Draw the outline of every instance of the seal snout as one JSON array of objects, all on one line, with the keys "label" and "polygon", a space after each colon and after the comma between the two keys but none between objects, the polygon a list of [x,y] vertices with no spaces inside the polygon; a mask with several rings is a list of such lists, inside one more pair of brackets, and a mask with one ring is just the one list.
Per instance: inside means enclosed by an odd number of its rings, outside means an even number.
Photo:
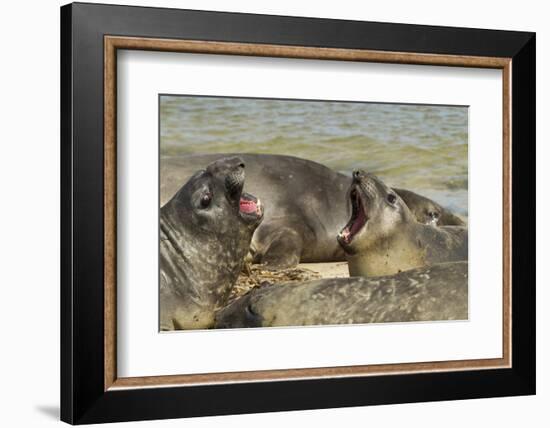
[{"label": "seal snout", "polygon": [[245,177],[245,162],[240,158],[238,157],[226,158],[224,162],[226,164],[224,169],[226,174],[225,181],[226,188],[230,197],[234,199],[239,199],[244,185]]},{"label": "seal snout", "polygon": [[355,170],[352,174],[353,179],[352,183],[360,190],[363,197],[370,201],[371,201],[377,198],[379,194],[379,189],[380,185],[378,184],[380,180],[372,173],[367,172],[363,170]]},{"label": "seal snout", "polygon": [[366,172],[360,169],[356,169],[352,174],[353,178],[353,181],[358,182],[366,175]]},{"label": "seal snout", "polygon": [[365,170],[354,170],[352,174],[353,180],[353,182],[358,183],[360,183],[362,180],[364,178],[369,174],[364,171]]},{"label": "seal snout", "polygon": [[236,171],[244,171],[245,167],[245,163],[243,159],[237,156],[233,156],[235,157],[230,157],[225,159],[225,161],[229,169]]},{"label": "seal snout", "polygon": [[263,217],[263,208],[260,200],[254,196],[243,191],[245,180],[245,163],[242,158],[235,156],[221,159],[213,163],[210,167],[217,176],[224,181],[225,188],[227,197],[232,204],[234,204],[240,216],[244,219],[246,223],[258,225]]}]

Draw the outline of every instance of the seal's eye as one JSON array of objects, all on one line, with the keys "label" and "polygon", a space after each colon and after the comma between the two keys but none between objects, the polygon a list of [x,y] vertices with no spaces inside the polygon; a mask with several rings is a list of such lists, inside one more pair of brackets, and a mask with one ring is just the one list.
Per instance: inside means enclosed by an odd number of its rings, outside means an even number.
[{"label": "seal's eye", "polygon": [[387,196],[387,200],[390,204],[394,204],[395,203],[397,198],[396,197],[394,194],[390,193]]},{"label": "seal's eye", "polygon": [[210,205],[212,198],[212,194],[210,193],[206,193],[202,195],[200,201],[201,208],[206,208]]}]

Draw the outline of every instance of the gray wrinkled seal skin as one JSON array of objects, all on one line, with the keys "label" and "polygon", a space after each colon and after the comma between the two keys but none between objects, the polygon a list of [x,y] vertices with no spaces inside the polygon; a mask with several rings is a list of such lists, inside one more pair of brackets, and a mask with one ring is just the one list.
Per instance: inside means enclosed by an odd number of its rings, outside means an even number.
[{"label": "gray wrinkled seal skin", "polygon": [[[300,262],[328,262],[345,260],[345,255],[335,239],[336,235],[349,218],[350,214],[349,207],[346,202],[346,193],[351,181],[350,177],[343,175],[315,162],[290,156],[255,154],[237,154],[247,163],[247,180],[245,190],[261,198],[266,204],[264,220],[252,238],[251,252],[254,263],[261,263],[275,269],[294,267]],[[161,204],[168,200],[196,169],[218,158],[235,155],[224,154],[205,154],[185,156],[161,157]],[[427,218],[424,212],[435,213],[439,217],[438,225],[452,217],[443,215],[448,212],[434,202],[407,190],[403,197],[414,206],[414,211],[420,213],[419,220],[434,223],[433,218]]]},{"label": "gray wrinkled seal skin", "polygon": [[214,322],[214,313],[226,302],[228,295],[240,272],[254,231],[261,220],[261,212],[247,214],[240,212],[240,202],[244,180],[244,161],[237,157],[220,159],[193,175],[187,182],[160,211],[160,330],[194,329],[211,328]]},{"label": "gray wrinkled seal skin", "polygon": [[447,226],[435,227],[417,222],[409,208],[395,191],[387,186],[378,177],[363,171],[355,171],[348,196],[351,207],[351,219],[338,235],[338,241],[346,253],[350,275],[367,277],[393,274],[418,267],[444,262],[468,260],[468,231],[466,227],[458,226]]},{"label": "gray wrinkled seal skin", "polygon": [[395,275],[372,278],[357,277],[325,279],[317,280],[296,285],[290,284],[265,285],[255,288],[220,311],[216,315],[216,328],[231,328],[351,324],[453,320],[468,320],[468,262],[451,262],[412,270]]}]

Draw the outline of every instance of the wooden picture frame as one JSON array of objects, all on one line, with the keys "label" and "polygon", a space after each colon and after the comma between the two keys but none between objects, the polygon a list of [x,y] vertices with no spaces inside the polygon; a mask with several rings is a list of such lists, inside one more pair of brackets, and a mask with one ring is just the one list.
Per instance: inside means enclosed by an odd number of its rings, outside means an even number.
[{"label": "wooden picture frame", "polygon": [[[240,14],[84,4],[71,4],[61,8],[62,237],[61,350],[61,419],[73,424],[271,411],[530,394],[535,393],[535,213],[535,34],[529,33]],[[196,53],[490,68],[503,70],[503,95],[503,351],[503,358],[416,363],[317,368],[126,378],[116,375],[116,51],[127,49]]]}]

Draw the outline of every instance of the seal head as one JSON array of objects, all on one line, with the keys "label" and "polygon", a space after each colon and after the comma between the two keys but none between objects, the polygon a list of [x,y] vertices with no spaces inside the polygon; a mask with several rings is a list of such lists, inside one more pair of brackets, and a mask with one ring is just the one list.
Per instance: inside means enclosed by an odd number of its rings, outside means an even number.
[{"label": "seal head", "polygon": [[421,223],[436,226],[447,226],[451,225],[460,226],[466,226],[465,221],[453,213],[436,202],[428,198],[406,189],[394,188],[395,192],[401,197],[417,220]]},{"label": "seal head", "polygon": [[160,219],[160,296],[161,330],[208,328],[213,325],[214,311],[223,305],[242,268],[243,261],[250,245],[253,232],[263,219],[263,208],[258,198],[242,191],[245,179],[245,166],[243,160],[237,157],[218,159],[203,170],[196,172],[188,181],[161,210]]},{"label": "seal head", "polygon": [[370,276],[391,275],[406,270],[437,263],[468,260],[468,229],[460,226],[446,226],[436,227],[418,222],[417,219],[400,196],[373,174],[358,170],[353,173],[353,180],[347,197],[351,206],[351,218],[337,236],[337,240],[345,252],[351,276]]},{"label": "seal head", "polygon": [[399,225],[406,224],[415,220],[407,206],[396,192],[387,186],[374,175],[361,170],[353,171],[353,180],[347,196],[351,206],[351,218],[337,236],[338,241],[346,253],[353,254],[365,251],[383,241],[390,241],[400,229]]}]

